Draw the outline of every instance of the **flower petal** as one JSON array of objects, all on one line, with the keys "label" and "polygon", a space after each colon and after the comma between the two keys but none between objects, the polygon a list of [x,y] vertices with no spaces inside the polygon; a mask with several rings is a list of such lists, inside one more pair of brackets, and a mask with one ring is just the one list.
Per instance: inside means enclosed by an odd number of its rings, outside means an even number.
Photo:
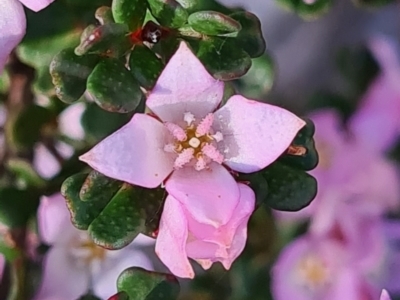
[{"label": "flower petal", "polygon": [[10,53],[19,43],[22,39],[25,34],[26,26],[26,20],[24,11],[23,7],[19,1],[13,0],[2,0],[0,3],[0,66],[0,76],[3,71],[4,66]]},{"label": "flower petal", "polygon": [[164,121],[177,123],[183,121],[184,113],[189,112],[193,114],[199,121],[209,113],[214,111],[222,100],[224,86],[223,82],[215,79],[210,75],[199,60],[188,47],[185,42],[181,42],[179,49],[172,57],[164,70],[160,76],[155,86],[147,100],[147,106]]},{"label": "flower petal", "polygon": [[42,197],[38,210],[38,222],[39,232],[41,237],[44,242],[50,245],[55,243],[59,238],[61,233],[63,233],[66,227],[72,226],[70,219],[70,215],[64,198],[60,194],[56,194],[49,197]]},{"label": "flower petal", "polygon": [[305,124],[305,122],[290,112],[278,107],[263,103],[247,99],[239,95],[235,95],[228,100],[227,104],[220,109],[215,113],[214,130],[222,132],[224,137],[223,141],[219,143],[221,153],[225,155],[225,163],[235,171],[247,173],[254,172],[264,168],[274,161],[287,149],[297,133]]},{"label": "flower petal", "polygon": [[109,177],[137,185],[149,188],[157,187],[170,174],[173,169],[173,157],[163,149],[168,142],[169,133],[162,123],[147,115],[141,114],[135,114],[131,121],[120,129],[102,141],[88,152],[79,158],[88,164],[94,169]]},{"label": "flower petal", "polygon": [[238,203],[240,194],[238,186],[231,174],[222,166],[216,163],[210,163],[209,168],[198,171],[191,167],[187,167],[174,171],[166,184],[166,189],[168,193],[180,201],[184,208],[195,220],[201,224],[206,224],[218,227],[227,223],[230,219]]},{"label": "flower petal", "polygon": [[159,233],[157,237],[155,249],[156,253],[160,259],[168,268],[172,273],[180,277],[187,278],[194,278],[194,272],[187,257],[186,250],[186,243],[188,236],[187,220],[183,209],[179,201],[176,200],[173,196],[169,195],[166,200],[160,222]]},{"label": "flower petal", "polygon": [[385,289],[383,289],[381,294],[380,296],[380,300],[391,300],[391,298],[388,293]]},{"label": "flower petal", "polygon": [[53,2],[55,0],[19,0],[22,4],[31,10],[37,12],[43,9]]}]

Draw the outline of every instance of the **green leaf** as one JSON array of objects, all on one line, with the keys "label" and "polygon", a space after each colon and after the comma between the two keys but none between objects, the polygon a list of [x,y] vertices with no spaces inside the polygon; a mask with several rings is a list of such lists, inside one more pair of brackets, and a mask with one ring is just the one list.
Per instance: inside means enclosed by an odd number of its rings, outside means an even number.
[{"label": "green leaf", "polygon": [[264,98],[266,94],[270,91],[273,85],[275,74],[275,67],[273,63],[272,59],[269,55],[265,54],[257,58],[252,59],[252,63],[251,67],[247,73],[242,77],[238,80],[239,92],[243,95],[248,98],[255,99],[260,99]]},{"label": "green leaf", "polygon": [[79,198],[83,201],[89,201],[94,199],[102,202],[111,199],[118,191],[122,187],[122,182],[107,177],[96,171],[91,171],[83,183],[79,193]]},{"label": "green leaf", "polygon": [[278,160],[288,165],[307,171],[314,169],[318,163],[318,154],[315,145],[313,137],[315,131],[315,127],[313,123],[310,119],[303,119],[306,121],[306,125],[299,131],[291,145],[289,149],[292,149],[292,152],[300,152],[295,154],[290,152],[283,154]]},{"label": "green leaf", "polygon": [[239,181],[242,182],[248,182],[250,187],[254,192],[256,196],[256,205],[258,206],[262,204],[268,196],[268,183],[264,176],[263,176],[261,172],[257,172],[248,174],[240,173],[239,176]]},{"label": "green leaf", "polygon": [[131,53],[129,60],[130,71],[138,81],[145,89],[149,90],[153,88],[160,74],[164,67],[164,65],[160,59],[150,49],[143,45],[137,45]]},{"label": "green leaf", "polygon": [[12,158],[7,161],[7,169],[14,174],[17,178],[21,180],[28,186],[30,186],[40,188],[44,187],[46,183],[45,182],[37,173],[33,168],[31,164],[26,160],[18,158]]},{"label": "green leaf", "polygon": [[202,1],[196,0],[177,0],[181,5],[191,13],[199,11],[209,10],[212,11],[216,11],[224,14],[228,14],[232,13],[232,9],[229,8],[223,5],[217,1],[215,0],[200,0]]},{"label": "green leaf", "polygon": [[327,12],[331,6],[333,2],[332,0],[306,0],[308,1],[302,0],[275,0],[284,7],[285,7],[297,13],[301,17],[307,20],[312,20]]},{"label": "green leaf", "polygon": [[80,44],[75,49],[75,54],[80,56],[86,54],[97,54],[108,57],[120,57],[126,54],[132,46],[131,42],[128,35],[129,31],[128,26],[125,24],[107,23],[98,27],[91,25],[86,28],[82,34]]},{"label": "green leaf", "polygon": [[208,35],[218,35],[237,34],[241,29],[241,24],[233,19],[221,13],[213,11],[200,11],[192,14],[188,17],[188,22],[191,27],[198,32]]},{"label": "green leaf", "polygon": [[268,181],[268,194],[264,201],[265,204],[274,209],[285,211],[297,211],[309,205],[316,195],[317,191],[317,182],[314,177],[301,170],[290,167],[280,162],[275,162],[262,171],[263,177]]},{"label": "green leaf", "polygon": [[0,222],[1,224],[11,228],[15,228],[24,227],[29,219],[35,212],[39,202],[39,196],[35,193],[30,190],[20,190],[10,187],[4,187],[0,189]]},{"label": "green leaf", "polygon": [[6,128],[6,130],[9,134],[7,135],[11,138],[10,141],[14,147],[22,151],[30,150],[38,140],[41,134],[41,131],[46,123],[50,122],[53,117],[54,117],[51,111],[41,106],[33,104],[26,107],[16,116],[15,122],[10,122]]},{"label": "green leaf", "polygon": [[131,243],[140,232],[144,230],[145,220],[142,218],[140,208],[140,201],[143,201],[138,196],[140,190],[128,184],[124,184],[119,190],[100,214],[91,224],[88,229],[91,236],[95,243],[108,249],[120,249]]},{"label": "green leaf", "polygon": [[251,58],[255,58],[260,56],[264,53],[266,48],[266,44],[262,34],[261,28],[261,24],[258,18],[253,14],[248,12],[242,11],[232,13],[230,17],[240,23],[242,28],[235,39],[237,43],[242,49],[248,53]]},{"label": "green leaf", "polygon": [[77,56],[72,48],[62,50],[62,51],[56,55],[50,65],[50,73],[52,77],[52,81],[55,86],[57,96],[63,101],[67,103],[71,103],[78,100],[85,92],[87,79],[98,61],[98,58],[94,56]]},{"label": "green leaf", "polygon": [[217,79],[224,80],[230,80],[238,78],[244,75],[248,71],[251,66],[251,60],[248,54],[241,49],[237,47],[234,40],[230,38],[220,38],[216,37],[205,40],[195,40],[189,41],[195,53],[205,66],[208,71]]},{"label": "green leaf", "polygon": [[[100,108],[94,103],[87,103],[87,107],[83,114],[81,119],[81,123],[86,133],[91,140],[92,143],[95,143],[109,135],[114,132],[119,128],[124,125],[131,119],[132,115],[130,114],[121,114],[111,113]],[[108,122],[104,122],[105,119]]]},{"label": "green leaf", "polygon": [[182,26],[187,22],[188,14],[186,10],[175,0],[147,0],[149,5],[150,10],[152,14],[157,20],[161,25],[173,28],[178,28]]},{"label": "green leaf", "polygon": [[114,20],[111,8],[107,6],[102,6],[98,8],[95,13],[95,17],[101,25],[103,25],[111,23],[115,23],[115,20]]},{"label": "green leaf", "polygon": [[125,67],[123,62],[119,60],[110,58],[102,61],[98,64],[90,75],[87,82],[87,91],[93,96],[96,103],[105,110],[112,112],[125,113],[130,112],[136,109],[144,96],[137,81],[129,71]]},{"label": "green leaf", "polygon": [[113,195],[108,196],[109,194],[107,190],[102,191],[105,193],[108,193],[108,195],[104,195],[104,197],[93,199],[90,201],[82,201],[79,196],[82,185],[84,184],[87,176],[87,174],[80,173],[72,176],[66,179],[62,185],[61,189],[61,193],[66,199],[67,205],[69,209],[71,216],[71,220],[75,227],[82,230],[86,230],[94,220],[101,212],[106,206],[110,200]]},{"label": "green leaf", "polygon": [[114,18],[117,23],[122,23],[128,25],[130,30],[134,31],[142,27],[146,14],[147,6],[147,2],[144,0],[112,0],[112,11]]},{"label": "green leaf", "polygon": [[180,289],[179,283],[175,276],[170,274],[166,274],[148,271],[137,267],[132,267],[123,271],[118,277],[117,284],[118,291],[125,291],[129,296],[129,300],[162,300],[160,299],[168,300],[177,299]]}]

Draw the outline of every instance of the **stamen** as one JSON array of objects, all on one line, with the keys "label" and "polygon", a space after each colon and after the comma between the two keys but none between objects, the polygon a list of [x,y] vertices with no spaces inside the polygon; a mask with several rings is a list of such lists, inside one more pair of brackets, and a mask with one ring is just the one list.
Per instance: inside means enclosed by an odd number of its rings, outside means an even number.
[{"label": "stamen", "polygon": [[176,152],[175,151],[176,146],[174,144],[170,143],[168,145],[167,143],[164,147],[164,151],[170,153]]},{"label": "stamen", "polygon": [[194,137],[189,140],[189,145],[194,148],[195,148],[199,147],[201,142],[200,141],[198,138]]},{"label": "stamen", "polygon": [[179,154],[174,163],[174,167],[177,169],[182,168],[185,164],[189,163],[192,158],[194,158],[194,149],[192,148],[186,148],[180,153]]},{"label": "stamen", "polygon": [[202,149],[202,153],[204,154],[212,160],[220,164],[224,161],[224,157],[213,145],[209,144],[205,144]]},{"label": "stamen", "polygon": [[184,115],[184,120],[187,124],[189,127],[195,120],[195,118],[193,114],[189,112],[185,112]]},{"label": "stamen", "polygon": [[185,141],[187,138],[185,131],[179,126],[173,123],[170,123],[169,122],[165,123],[165,125],[166,127],[174,137],[179,141]]},{"label": "stamen", "polygon": [[219,132],[217,132],[213,135],[212,136],[212,137],[217,143],[223,140],[223,135],[222,133],[218,131]]},{"label": "stamen", "polygon": [[197,158],[197,161],[194,167],[197,171],[200,171],[206,168],[206,162],[203,156],[201,155],[199,155],[195,158]]},{"label": "stamen", "polygon": [[195,133],[196,137],[200,137],[208,133],[210,130],[214,120],[214,116],[212,113],[208,113],[210,114],[206,115],[197,127],[196,131]]}]

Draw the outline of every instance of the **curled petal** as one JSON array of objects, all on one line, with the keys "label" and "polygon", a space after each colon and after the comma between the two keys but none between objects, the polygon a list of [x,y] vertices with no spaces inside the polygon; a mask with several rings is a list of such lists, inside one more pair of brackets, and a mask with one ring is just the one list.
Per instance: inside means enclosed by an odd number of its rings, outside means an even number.
[{"label": "curled petal", "polygon": [[173,170],[174,158],[171,154],[164,151],[164,147],[170,142],[167,139],[169,132],[162,123],[147,115],[139,114],[135,114],[131,121],[120,129],[102,141],[88,152],[79,158],[88,164],[94,169],[107,176],[116,179],[140,186],[151,188],[157,187]]},{"label": "curled petal", "polygon": [[223,134],[224,138],[218,145],[221,152],[225,157],[225,163],[231,168],[236,171],[247,173],[258,171],[264,168],[274,161],[287,149],[299,130],[305,125],[305,122],[290,112],[278,107],[263,103],[247,99],[239,95],[235,95],[228,100],[227,104],[220,109],[215,113],[214,130],[219,131]]},{"label": "curled petal", "polygon": [[0,70],[0,76],[3,71],[4,66],[10,53],[19,43],[22,39],[25,34],[26,26],[26,20],[24,11],[23,7],[19,1],[13,0],[2,0],[0,3]]},{"label": "curled petal", "polygon": [[173,196],[169,195],[166,200],[160,222],[159,232],[157,237],[155,249],[156,253],[160,259],[169,269],[172,273],[180,277],[187,278],[194,278],[194,271],[188,260],[186,252],[186,243],[188,236],[187,220],[183,209],[180,202],[176,200]]},{"label": "curled petal", "polygon": [[231,218],[232,214],[238,203],[240,194],[238,186],[234,179],[224,167],[216,163],[211,163],[208,168],[198,171],[191,167],[183,168],[175,171],[168,180],[166,184],[166,189],[170,195],[177,199],[182,204],[184,208],[195,220],[201,224],[206,224],[217,227],[227,223]]},{"label": "curled petal", "polygon": [[151,92],[147,100],[146,104],[161,120],[176,123],[183,122],[184,115],[189,112],[199,121],[209,113],[214,111],[222,100],[224,86],[223,82],[214,79],[207,71],[198,59],[187,46],[185,42],[181,42],[179,49],[172,57],[159,78],[154,88]]}]

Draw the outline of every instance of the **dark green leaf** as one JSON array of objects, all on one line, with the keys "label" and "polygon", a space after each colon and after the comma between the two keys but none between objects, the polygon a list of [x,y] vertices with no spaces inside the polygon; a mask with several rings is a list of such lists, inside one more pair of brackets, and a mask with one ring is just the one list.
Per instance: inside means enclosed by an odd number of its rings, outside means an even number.
[{"label": "dark green leaf", "polygon": [[102,61],[98,64],[90,75],[87,82],[87,91],[93,96],[96,103],[105,110],[112,112],[125,113],[130,112],[136,109],[144,96],[140,88],[139,84],[130,72],[125,67],[123,62],[119,60],[110,58]]},{"label": "dark green leaf", "polygon": [[286,7],[295,12],[304,19],[311,20],[316,18],[322,14],[327,12],[333,2],[332,0],[310,0],[306,1],[302,0],[277,0],[278,3],[285,7]]},{"label": "dark green leaf", "polygon": [[181,5],[191,13],[199,11],[210,10],[219,12],[225,14],[229,14],[233,12],[233,10],[223,5],[217,1],[215,0],[200,0],[202,1],[196,0],[177,0]]},{"label": "dark green leaf", "polygon": [[251,58],[255,58],[261,56],[265,52],[266,44],[262,34],[261,28],[261,24],[258,18],[254,14],[247,12],[243,11],[239,11],[234,13],[230,15],[231,18],[239,22],[242,28],[235,39],[238,45],[245,51],[249,54]]},{"label": "dark green leaf", "polygon": [[229,82],[225,82],[224,87],[224,91],[223,98],[221,102],[221,106],[225,105],[228,100],[234,95],[236,94],[236,91],[232,83],[232,82],[227,81]]},{"label": "dark green leaf", "polygon": [[258,206],[262,204],[268,196],[268,183],[264,176],[263,176],[261,172],[255,172],[257,173],[252,173],[248,174],[240,173],[239,177],[239,181],[247,183],[248,182],[250,187],[251,187],[254,192],[256,196],[256,205]]},{"label": "dark green leaf", "polygon": [[114,20],[111,8],[107,6],[102,6],[98,8],[95,13],[95,17],[101,25],[112,23],[115,23],[115,20]]},{"label": "dark green leaf", "polygon": [[193,13],[189,16],[188,21],[189,25],[195,30],[200,33],[208,35],[218,35],[237,34],[241,29],[241,24],[233,19],[221,13],[213,11],[201,11]]},{"label": "dark green leaf", "polygon": [[150,49],[143,45],[137,45],[131,53],[130,55],[129,62],[130,70],[140,84],[142,86],[149,91],[153,87],[160,74],[163,69],[164,65],[158,57]]},{"label": "dark green leaf", "polygon": [[41,134],[41,130],[46,123],[50,122],[53,117],[52,112],[45,108],[41,106],[35,105],[34,104],[24,108],[17,116],[14,123],[9,123],[10,126],[5,128],[9,133],[10,140],[15,147],[20,150],[23,151],[31,149],[38,140]]},{"label": "dark green leaf", "polygon": [[0,188],[0,222],[1,224],[11,228],[23,227],[31,216],[34,214],[36,209],[39,202],[39,195],[28,190],[20,190],[10,187]]},{"label": "dark green leaf", "polygon": [[246,97],[252,99],[260,99],[264,98],[267,93],[271,90],[274,81],[275,73],[275,68],[272,59],[269,55],[265,54],[257,58],[252,59],[252,65],[248,72],[242,77],[238,81],[239,88],[239,92]]},{"label": "dark green leaf", "polygon": [[[104,138],[114,132],[119,128],[128,122],[132,116],[129,114],[119,114],[111,113],[100,108],[96,104],[92,103],[87,103],[87,107],[83,114],[81,119],[81,123],[84,129],[86,134],[93,140],[93,143],[98,141]],[[108,122],[104,122],[105,119]]]},{"label": "dark green leaf", "polygon": [[[79,173],[72,176],[66,179],[62,185],[61,190],[62,195],[66,198],[67,205],[69,209],[71,215],[71,219],[75,227],[82,230],[86,230],[96,217],[98,217],[101,212],[106,206],[110,200],[112,196],[108,197],[104,197],[93,199],[90,201],[82,201],[79,196],[81,188],[85,181],[88,174]],[[107,190],[103,191],[107,193]]]},{"label": "dark green leaf", "polygon": [[195,40],[189,41],[196,54],[208,70],[216,79],[225,80],[230,80],[238,78],[244,75],[248,71],[251,66],[251,60],[248,54],[238,47],[235,43],[234,39],[228,38],[216,38],[218,37],[205,40]]},{"label": "dark green leaf", "polygon": [[177,1],[173,0],[148,0],[150,10],[153,16],[158,20],[161,25],[173,28],[178,28],[182,26],[186,23],[188,16],[187,12]]},{"label": "dark green leaf", "polygon": [[118,278],[117,283],[118,290],[126,292],[129,296],[129,300],[176,300],[179,294],[180,288],[178,280],[172,275],[148,271],[137,267],[132,267],[123,271]]},{"label": "dark green leaf", "polygon": [[102,201],[100,202],[106,201],[112,198],[118,191],[122,187],[122,182],[116,180],[105,176],[98,172],[93,170],[89,174],[85,180],[79,192],[79,196],[82,201],[89,201],[95,199],[95,201]]},{"label": "dark green leaf", "polygon": [[67,103],[71,103],[78,100],[84,93],[86,89],[86,81],[98,61],[98,58],[94,56],[77,56],[72,48],[63,50],[56,55],[50,65],[50,73],[52,77],[52,81],[55,86],[57,96],[63,101]]},{"label": "dark green leaf", "polygon": [[140,208],[140,201],[143,201],[137,196],[141,191],[130,185],[124,184],[99,215],[91,224],[88,229],[91,236],[95,243],[108,249],[120,249],[131,243],[140,232],[144,230],[145,220],[142,218]]},{"label": "dark green leaf", "polygon": [[128,25],[130,30],[134,31],[142,27],[146,14],[147,6],[147,2],[144,0],[112,0],[112,11],[114,18],[117,23],[123,23]]},{"label": "dark green leaf", "polygon": [[31,164],[26,160],[18,158],[12,158],[7,161],[7,169],[15,175],[18,179],[23,181],[27,186],[37,187],[38,188],[43,187],[45,186],[45,182],[37,173],[33,168]]},{"label": "dark green leaf", "polygon": [[267,196],[264,200],[264,203],[274,209],[285,211],[297,211],[309,205],[316,195],[317,191],[317,182],[314,177],[301,170],[290,167],[280,162],[275,162],[262,171],[260,171],[268,183],[268,192]]},{"label": "dark green leaf", "polygon": [[310,119],[305,119],[306,125],[299,131],[291,145],[288,152],[282,155],[278,160],[284,163],[297,168],[308,171],[313,169],[317,166],[318,162],[318,154],[316,149],[313,137],[315,131],[315,127],[313,123]]},{"label": "dark green leaf", "polygon": [[128,26],[125,24],[107,23],[98,27],[88,26],[82,34],[79,46],[75,48],[75,52],[77,55],[92,54],[98,54],[102,56],[113,57],[120,57],[126,54],[132,46],[131,42],[128,35],[129,31]]}]

